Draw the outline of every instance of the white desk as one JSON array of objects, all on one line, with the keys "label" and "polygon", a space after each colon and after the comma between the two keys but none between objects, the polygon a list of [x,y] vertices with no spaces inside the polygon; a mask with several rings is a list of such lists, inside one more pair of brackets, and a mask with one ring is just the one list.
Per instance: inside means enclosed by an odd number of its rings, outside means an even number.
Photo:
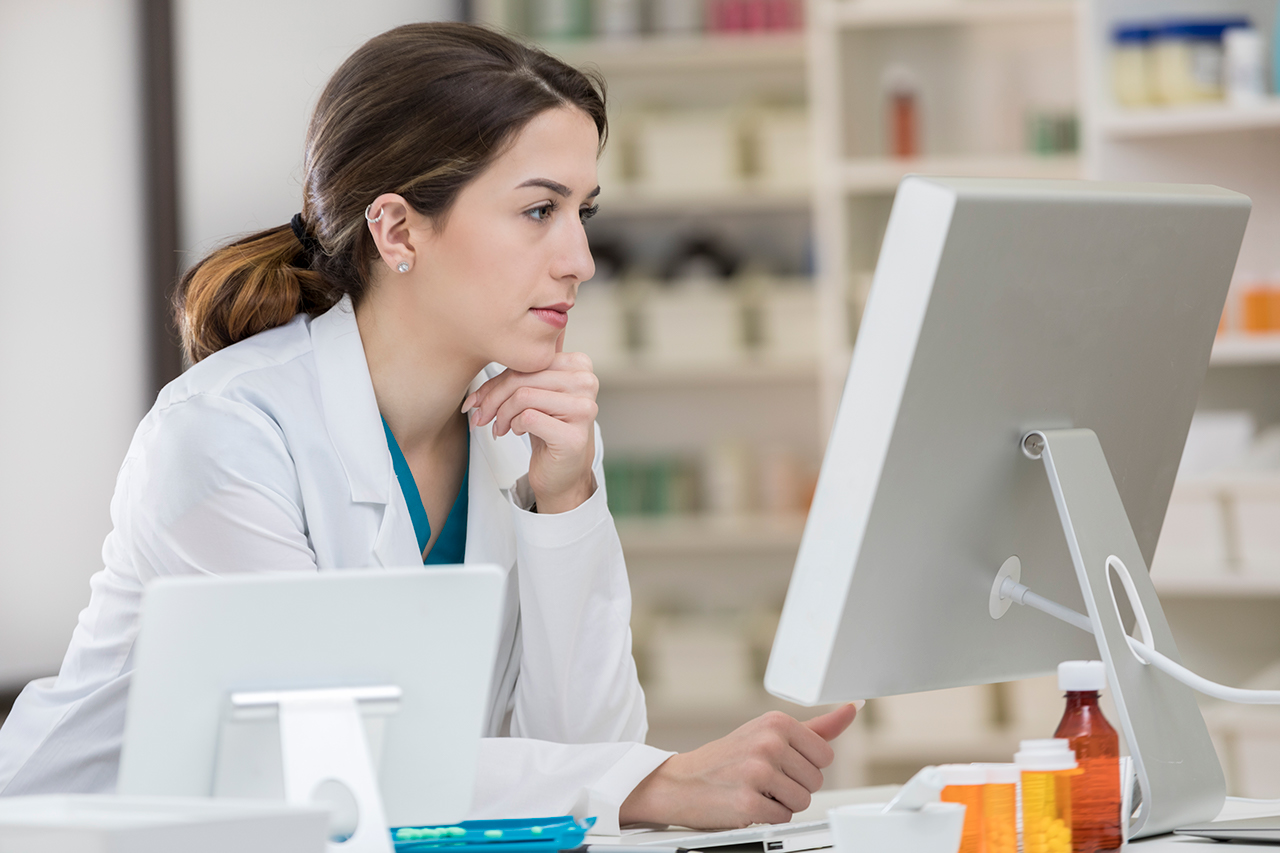
[{"label": "white desk", "polygon": [[[900,786],[889,785],[864,788],[822,791],[814,795],[810,808],[794,816],[793,821],[797,822],[824,819],[828,810],[839,805],[888,801]],[[1220,844],[1208,839],[1169,834],[1140,840],[1126,845],[1124,849],[1139,853],[1196,853],[1199,846]],[[1228,802],[1220,818],[1225,819],[1236,819],[1280,813],[1280,807]],[[1233,842],[1229,847],[1219,847],[1220,850],[1239,851],[1267,851],[1271,853],[1280,853],[1280,845]],[[620,837],[587,837],[587,843],[604,845],[615,844],[635,844],[639,838],[634,834],[627,834]],[[656,842],[666,835],[673,838],[691,834],[687,829],[663,832],[644,832],[645,841]]]}]

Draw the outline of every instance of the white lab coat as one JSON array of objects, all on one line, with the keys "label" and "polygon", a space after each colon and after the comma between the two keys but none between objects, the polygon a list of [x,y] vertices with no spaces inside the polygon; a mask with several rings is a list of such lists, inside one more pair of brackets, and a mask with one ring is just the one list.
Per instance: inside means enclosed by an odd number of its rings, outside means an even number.
[{"label": "white lab coat", "polygon": [[[142,591],[155,576],[273,571],[308,571],[422,564],[412,521],[395,475],[353,311],[347,299],[314,321],[300,314],[289,323],[213,354],[166,387],[137,430],[119,475],[111,507],[113,529],[103,546],[104,568],[92,577],[90,603],[81,614],[58,677],[35,681],[24,690],[0,733],[0,794],[114,789]],[[593,469],[599,486],[592,497],[570,513],[532,514],[527,479],[500,490],[472,432],[465,562],[496,564],[509,570],[501,635],[471,817],[598,816],[597,831],[616,832],[618,807],[634,787],[671,754],[645,745],[646,711],[631,652],[629,587],[621,548],[606,502],[599,433]]]}]

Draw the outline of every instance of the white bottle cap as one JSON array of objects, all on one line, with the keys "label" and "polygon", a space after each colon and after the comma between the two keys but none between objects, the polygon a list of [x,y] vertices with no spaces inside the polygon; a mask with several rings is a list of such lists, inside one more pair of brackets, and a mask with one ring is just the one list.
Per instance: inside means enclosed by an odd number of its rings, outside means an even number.
[{"label": "white bottle cap", "polygon": [[982,785],[986,783],[986,770],[979,764],[946,764],[937,766],[937,770],[941,773],[942,781],[945,786],[953,786]]},{"label": "white bottle cap", "polygon": [[1020,751],[1014,755],[1015,762],[1020,771],[1035,771],[1048,772],[1075,769],[1077,765],[1075,756],[1068,739],[1033,739],[1020,741]]},{"label": "white bottle cap", "polygon": [[983,768],[986,778],[985,784],[1017,784],[1020,780],[1020,768],[1014,763],[986,763],[978,765]]},{"label": "white bottle cap", "polygon": [[1059,664],[1058,671],[1059,688],[1064,691],[1099,691],[1106,688],[1106,671],[1105,664],[1100,661],[1066,661]]}]

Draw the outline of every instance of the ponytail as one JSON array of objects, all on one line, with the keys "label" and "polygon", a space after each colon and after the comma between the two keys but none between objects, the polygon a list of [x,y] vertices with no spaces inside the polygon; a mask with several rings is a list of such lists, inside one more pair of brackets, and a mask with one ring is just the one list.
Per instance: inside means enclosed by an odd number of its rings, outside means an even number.
[{"label": "ponytail", "polygon": [[320,273],[294,264],[307,255],[291,227],[286,225],[256,233],[215,250],[193,267],[181,278],[174,297],[175,320],[181,333],[184,356],[193,364],[222,348],[265,330],[285,324],[300,312],[319,314],[333,306],[341,298],[341,292],[326,286]]}]

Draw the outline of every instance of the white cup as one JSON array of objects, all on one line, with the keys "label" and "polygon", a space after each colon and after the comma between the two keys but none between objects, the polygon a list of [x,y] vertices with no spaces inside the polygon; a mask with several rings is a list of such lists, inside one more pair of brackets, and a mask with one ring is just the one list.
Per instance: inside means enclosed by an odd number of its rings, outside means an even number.
[{"label": "white cup", "polygon": [[920,811],[903,810],[884,812],[884,804],[859,804],[842,806],[830,810],[828,814],[835,850],[839,853],[957,853],[961,843],[965,806],[959,803],[935,802],[926,804]]}]

